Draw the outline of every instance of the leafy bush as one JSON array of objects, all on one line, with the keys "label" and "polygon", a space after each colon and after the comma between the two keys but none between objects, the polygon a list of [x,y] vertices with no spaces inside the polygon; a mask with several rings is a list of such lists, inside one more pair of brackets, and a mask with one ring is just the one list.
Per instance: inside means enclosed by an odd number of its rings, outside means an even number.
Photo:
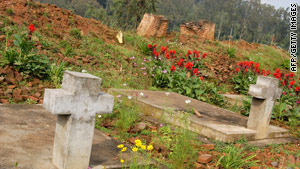
[{"label": "leafy bush", "polygon": [[259,63],[255,63],[252,61],[246,61],[238,63],[238,67],[236,68],[236,72],[237,74],[232,79],[235,86],[234,87],[234,88],[238,93],[246,95],[248,94],[250,84],[254,84],[256,83],[257,75],[263,75],[265,76],[270,74],[270,71],[260,70],[259,67]]},{"label": "leafy bush", "polygon": [[234,48],[228,48],[227,51],[227,55],[228,53],[229,58],[231,58],[235,57],[236,49]]},{"label": "leafy bush", "polygon": [[202,62],[206,58],[207,54],[204,53],[201,58],[199,52],[195,50],[193,52],[189,50],[185,58],[181,58],[179,61],[175,61],[176,59],[176,50],[167,50],[167,47],[161,47],[161,53],[157,52],[156,45],[149,44],[148,47],[152,52],[152,56],[147,63],[149,72],[153,78],[153,85],[157,87],[164,88],[168,88],[177,93],[206,102],[217,105],[221,106],[225,106],[225,101],[222,95],[220,95],[218,90],[214,83],[203,81],[200,70],[204,67]]},{"label": "leafy bush", "polygon": [[49,63],[46,56],[38,54],[36,50],[35,49],[34,43],[30,39],[31,37],[26,33],[22,33],[24,34],[16,34],[12,37],[14,37],[14,44],[13,46],[8,48],[5,52],[4,57],[6,61],[6,64],[13,66],[15,66],[19,71],[25,73],[23,74],[28,75],[34,77],[43,78],[47,78],[48,76],[49,67]]},{"label": "leafy bush", "polygon": [[52,64],[50,67],[49,75],[51,80],[55,85],[56,86],[58,87],[61,83],[63,78],[63,74],[65,69],[65,64],[66,63],[62,62],[61,63],[57,65],[58,64]]},{"label": "leafy bush", "polygon": [[248,156],[245,155],[247,154],[242,152],[246,150],[243,148],[240,149],[234,146],[228,146],[226,147],[225,148],[225,152],[224,150],[225,155],[221,156],[218,161],[216,166],[220,166],[224,168],[225,169],[231,169],[246,168],[257,165],[257,162],[259,161],[249,161],[252,159],[257,155],[255,154]]},{"label": "leafy bush", "polygon": [[81,39],[82,38],[81,33],[79,29],[71,29],[73,30],[69,30],[71,31],[69,32],[71,36],[72,36],[77,39]]}]

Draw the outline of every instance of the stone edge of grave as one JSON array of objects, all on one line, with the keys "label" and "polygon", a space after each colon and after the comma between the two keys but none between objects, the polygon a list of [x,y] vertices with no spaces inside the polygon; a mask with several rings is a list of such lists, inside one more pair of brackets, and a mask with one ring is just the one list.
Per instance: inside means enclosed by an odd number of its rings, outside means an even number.
[{"label": "stone edge of grave", "polygon": [[[224,128],[222,131],[222,127],[218,129],[215,129],[218,127],[211,127],[212,122],[211,124],[206,121],[202,120],[196,116],[192,114],[189,118],[189,120],[194,124],[192,124],[187,128],[190,130],[197,133],[209,138],[214,139],[221,141],[227,142],[231,142],[239,140],[242,138],[244,138],[250,141],[254,141],[255,139],[255,133],[257,133],[253,130],[236,126],[235,127],[242,129],[245,131],[248,131],[248,133],[243,132],[237,133],[228,132],[224,131]],[[154,111],[156,112],[155,117],[157,118],[168,115],[169,114],[163,113],[164,108],[160,106],[154,105],[145,101],[141,100],[137,100],[138,104],[144,108],[143,110]],[[275,139],[283,137],[287,137],[290,135],[286,134],[288,130],[280,128],[276,126],[269,125],[272,126],[273,131],[270,134],[268,139]],[[108,94],[109,93],[115,96],[118,94],[122,95],[127,97],[126,90],[126,89],[116,89],[112,88],[108,90]],[[168,120],[174,125],[175,125],[186,128],[184,125],[176,123],[176,120]],[[145,116],[151,114],[148,112],[144,112]],[[138,92],[141,90],[127,89],[134,91]],[[166,119],[173,119],[174,117],[169,117]],[[179,118],[181,117],[177,115],[175,118]],[[277,131],[276,129],[281,129],[281,131]],[[158,111],[161,114],[157,115]],[[195,127],[195,125],[198,125],[198,127]],[[161,92],[163,91],[158,91]],[[172,93],[174,92],[169,92]],[[173,93],[176,94],[178,93]],[[201,124],[200,128],[199,127]],[[201,131],[202,133],[199,132]]]}]

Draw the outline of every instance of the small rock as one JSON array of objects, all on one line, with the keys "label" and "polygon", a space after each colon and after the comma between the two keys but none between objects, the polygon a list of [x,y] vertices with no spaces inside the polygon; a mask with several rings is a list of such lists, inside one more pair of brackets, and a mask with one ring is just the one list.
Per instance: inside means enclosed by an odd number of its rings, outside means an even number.
[{"label": "small rock", "polygon": [[28,99],[31,99],[33,101],[38,102],[39,99],[34,97],[35,96],[29,96]]},{"label": "small rock", "polygon": [[9,100],[7,99],[0,99],[0,102],[4,104],[8,104],[9,102]]},{"label": "small rock", "polygon": [[140,131],[145,129],[147,126],[147,124],[143,122],[141,122],[130,131],[132,132],[140,132]]},{"label": "small rock", "polygon": [[271,165],[274,167],[278,167],[278,162],[274,161],[275,162],[271,162]]},{"label": "small rock", "polygon": [[204,166],[199,163],[195,162],[194,165],[194,167],[197,169],[199,169],[204,168],[202,167]]},{"label": "small rock", "polygon": [[33,86],[34,85],[40,84],[40,80],[36,78],[34,78],[32,82]]},{"label": "small rock", "polygon": [[214,150],[215,147],[214,144],[205,144],[203,145],[202,146],[202,147],[208,150]]},{"label": "small rock", "polygon": [[204,155],[200,155],[198,158],[198,162],[205,164],[209,163],[212,159],[213,158],[211,154],[202,154]]},{"label": "small rock", "polygon": [[13,89],[17,86],[15,85],[10,85],[6,88],[11,89]]},{"label": "small rock", "polygon": [[288,158],[290,164],[293,165],[296,163],[296,160],[294,156],[293,155],[289,155]]},{"label": "small rock", "polygon": [[30,82],[27,84],[28,87],[32,87],[33,86],[32,82]]},{"label": "small rock", "polygon": [[15,78],[18,82],[22,81],[23,77],[21,76],[19,72],[15,71],[14,74],[15,74]]},{"label": "small rock", "polygon": [[128,140],[131,144],[135,144],[135,138],[133,137],[129,138]]},{"label": "small rock", "polygon": [[42,95],[41,94],[40,92],[36,92],[33,96],[37,98],[38,98]]},{"label": "small rock", "polygon": [[6,79],[5,77],[6,81],[14,85],[18,84],[17,83],[15,79],[11,77],[6,77]]},{"label": "small rock", "polygon": [[13,93],[13,89],[8,89],[5,91],[5,95],[12,94]]}]

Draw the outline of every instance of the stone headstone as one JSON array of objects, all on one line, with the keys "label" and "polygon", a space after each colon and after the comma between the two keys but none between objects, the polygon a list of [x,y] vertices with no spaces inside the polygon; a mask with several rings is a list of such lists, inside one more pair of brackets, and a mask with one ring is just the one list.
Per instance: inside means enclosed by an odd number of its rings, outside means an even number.
[{"label": "stone headstone", "polygon": [[248,129],[253,129],[257,131],[256,134],[256,139],[262,139],[267,138],[268,134],[267,130],[268,130],[274,104],[276,99],[280,98],[282,91],[282,89],[278,88],[279,80],[275,78],[263,76],[258,76],[257,83],[254,85],[250,85],[249,92],[250,95],[253,96],[251,105],[250,114],[247,124]]},{"label": "stone headstone", "polygon": [[180,25],[180,34],[181,36],[190,37],[197,37],[198,40],[209,40],[213,41],[214,39],[215,28],[215,24],[211,22],[204,20],[202,20],[198,22],[191,22],[185,23]]},{"label": "stone headstone", "polygon": [[162,37],[166,36],[168,27],[168,20],[163,16],[159,15],[155,15],[146,13],[143,17],[143,18],[137,29],[137,34],[141,36],[152,37]]},{"label": "stone headstone", "polygon": [[102,80],[95,76],[85,73],[66,71],[64,74],[62,85],[62,89],[46,89],[45,92],[43,107],[57,116],[57,118],[53,153],[53,164],[60,169],[84,169],[88,168],[91,152],[94,131],[95,117],[97,113],[111,113],[112,111],[114,100],[113,96],[101,92],[100,87]]}]

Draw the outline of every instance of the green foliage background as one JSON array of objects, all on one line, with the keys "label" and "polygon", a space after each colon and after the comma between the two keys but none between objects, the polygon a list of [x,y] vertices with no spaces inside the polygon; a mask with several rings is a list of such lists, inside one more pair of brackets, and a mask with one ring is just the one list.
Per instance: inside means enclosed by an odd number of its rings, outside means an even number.
[{"label": "green foliage background", "polygon": [[[82,16],[100,20],[112,27],[126,29],[133,29],[137,27],[145,12],[154,13],[166,16],[169,20],[169,30],[179,30],[179,25],[184,22],[197,21],[204,19],[215,22],[216,26],[215,36],[217,40],[228,40],[228,36],[232,36],[234,40],[243,39],[249,42],[256,42],[266,44],[270,44],[273,36],[275,37],[274,44],[283,48],[288,49],[289,43],[289,8],[286,9],[282,8],[277,9],[273,6],[266,4],[262,4],[260,0],[253,0],[249,1],[243,0],[36,0],[45,3],[53,3],[63,8],[69,9]],[[298,29],[298,37],[300,40],[300,29]],[[298,18],[300,21],[300,13],[298,12]],[[298,10],[300,12],[300,6]],[[300,46],[298,50],[300,52]]]}]

